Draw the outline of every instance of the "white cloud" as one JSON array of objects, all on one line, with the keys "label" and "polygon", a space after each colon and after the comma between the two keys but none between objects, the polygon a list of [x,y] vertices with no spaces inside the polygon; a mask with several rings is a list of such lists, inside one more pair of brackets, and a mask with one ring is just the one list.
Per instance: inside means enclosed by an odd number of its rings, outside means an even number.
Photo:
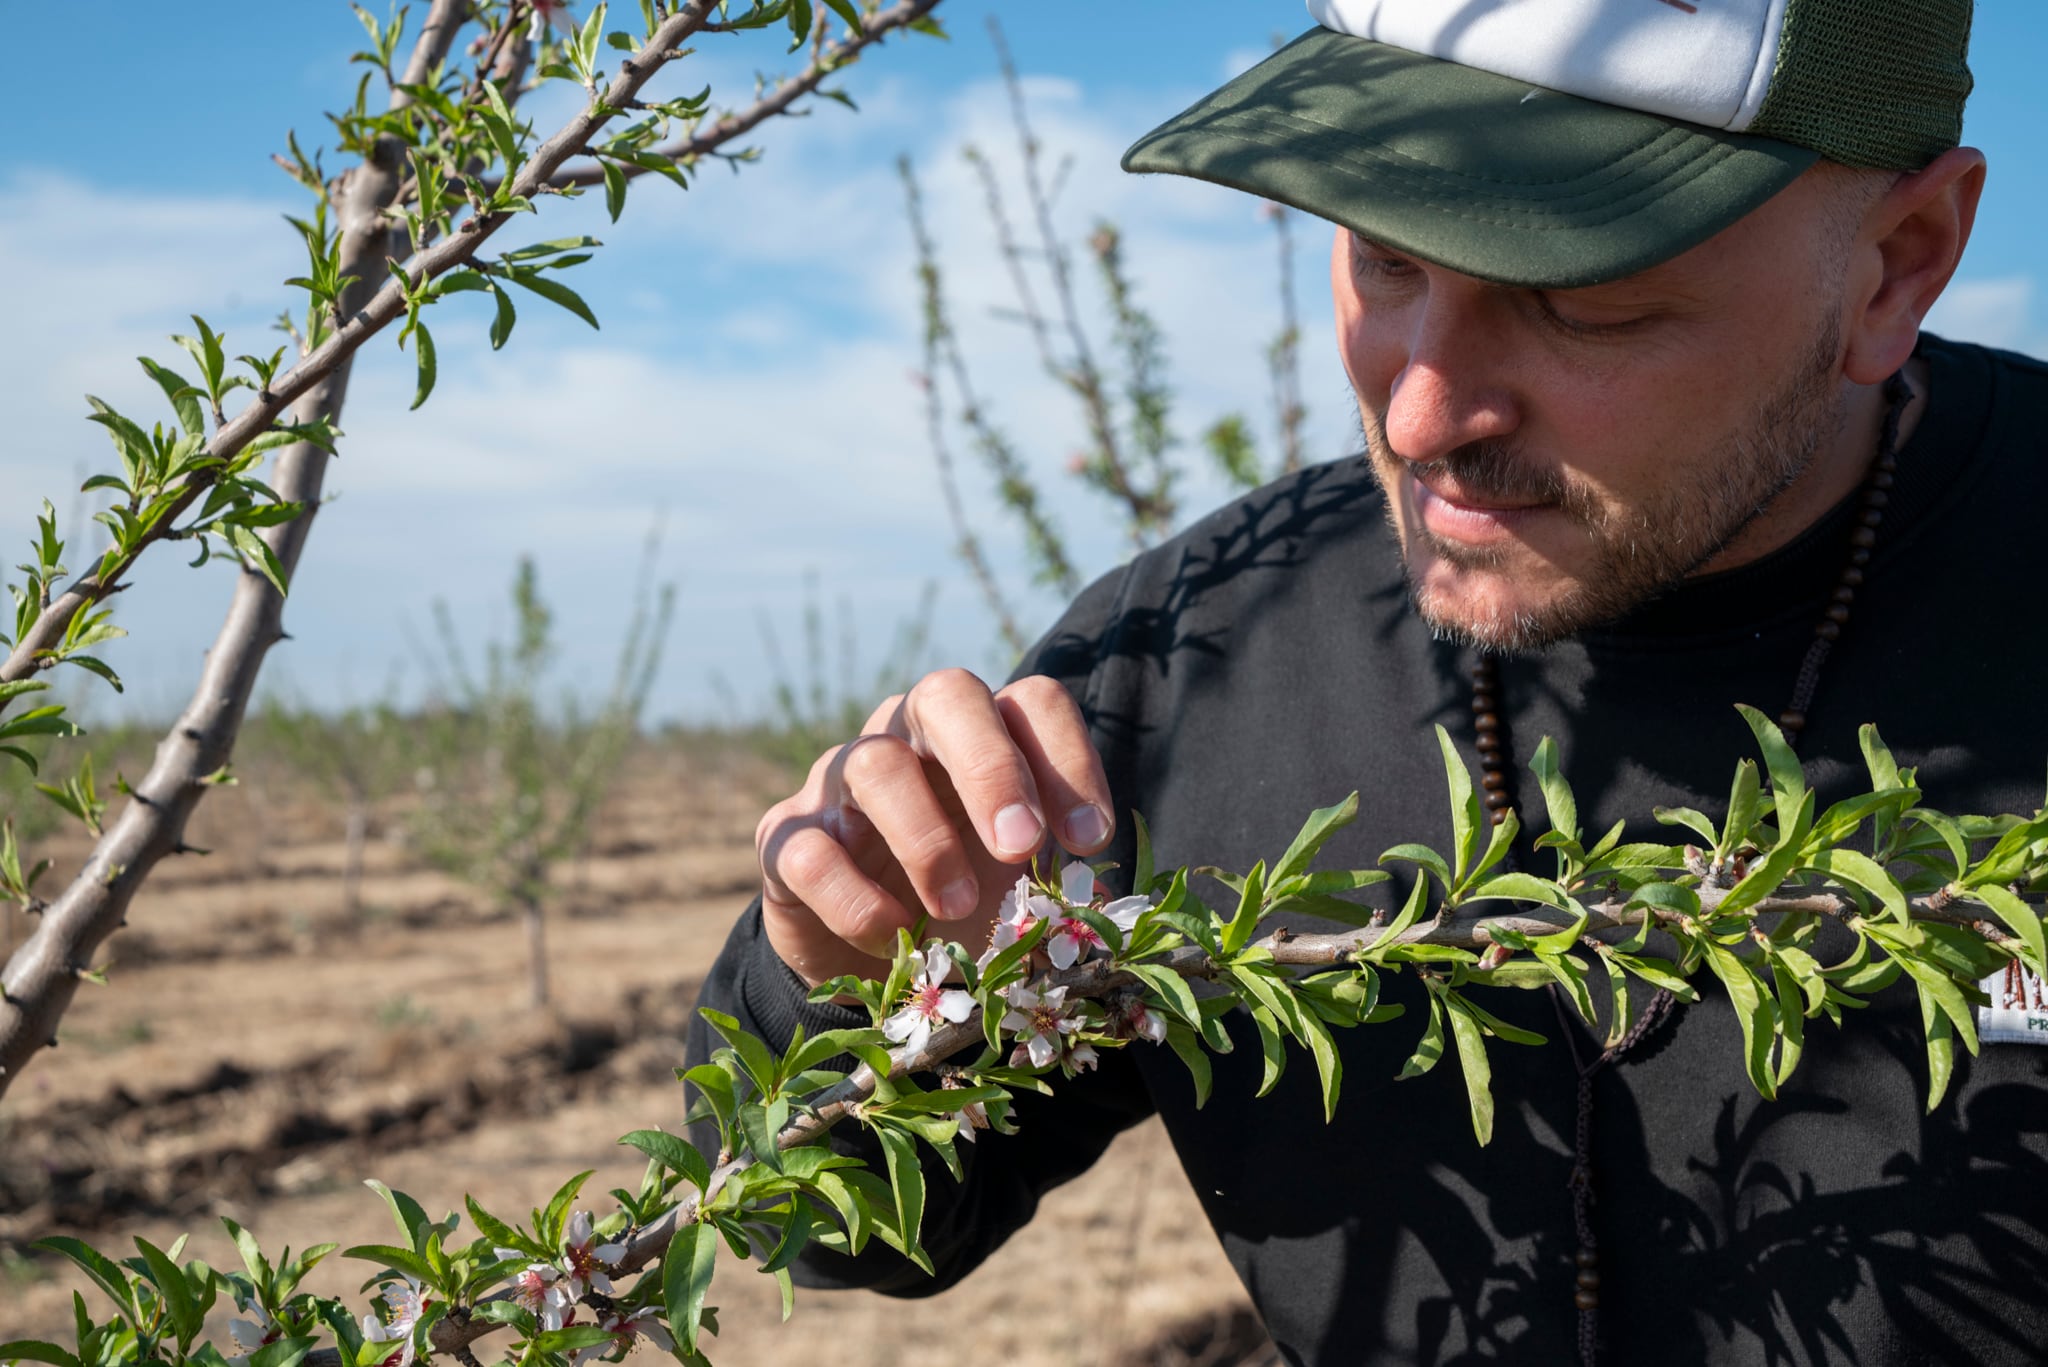
[{"label": "white cloud", "polygon": [[1952,281],[1926,319],[1925,328],[1946,337],[1997,347],[2043,352],[2043,343],[2048,341],[2048,327],[2035,324],[2033,306],[2037,284],[2032,276],[2015,276],[1992,279]]}]

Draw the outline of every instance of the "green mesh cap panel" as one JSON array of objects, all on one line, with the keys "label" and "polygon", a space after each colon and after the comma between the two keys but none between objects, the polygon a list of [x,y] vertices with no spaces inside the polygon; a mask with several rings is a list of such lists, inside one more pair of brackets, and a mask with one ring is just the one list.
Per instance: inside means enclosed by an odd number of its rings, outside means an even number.
[{"label": "green mesh cap panel", "polygon": [[1972,0],[1789,0],[1769,91],[1748,133],[1807,147],[1848,166],[1917,169],[1960,141],[1964,103],[1973,85],[1966,57],[1972,14]]}]

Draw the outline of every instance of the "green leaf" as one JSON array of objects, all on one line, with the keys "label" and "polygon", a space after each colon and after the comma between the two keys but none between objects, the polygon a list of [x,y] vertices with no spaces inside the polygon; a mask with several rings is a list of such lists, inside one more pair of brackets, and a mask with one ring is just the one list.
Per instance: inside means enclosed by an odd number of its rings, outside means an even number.
[{"label": "green leaf", "polygon": [[1271,871],[1270,881],[1276,884],[1304,872],[1327,841],[1338,831],[1355,821],[1359,811],[1359,794],[1354,792],[1340,803],[1314,811]]},{"label": "green leaf", "polygon": [[1698,1000],[1698,993],[1667,959],[1649,956],[1638,956],[1616,951],[1608,951],[1607,958],[1654,986],[1670,992],[1680,1000],[1689,1003]]},{"label": "green leaf", "polygon": [[1837,848],[1812,855],[1807,862],[1809,867],[1838,882],[1861,888],[1876,898],[1895,921],[1903,923],[1911,916],[1907,898],[1897,883],[1882,866],[1868,856],[1851,849]]},{"label": "green leaf", "polygon": [[1716,854],[1724,859],[1742,847],[1758,817],[1760,809],[1760,778],[1756,762],[1745,759],[1738,763],[1733,781],[1726,820],[1715,846]]},{"label": "green leaf", "polygon": [[423,1254],[396,1245],[366,1244],[343,1249],[340,1256],[374,1263],[400,1272],[427,1286],[437,1286],[441,1279],[433,1265]]},{"label": "green leaf", "polygon": [[1424,874],[1418,873],[1401,911],[1367,949],[1367,953],[1392,944],[1398,937],[1418,920],[1426,906],[1428,881]]},{"label": "green leaf", "polygon": [[465,1205],[478,1232],[497,1246],[519,1250],[551,1261],[555,1252],[482,1208],[472,1196],[465,1196]]},{"label": "green leaf", "polygon": [[116,1263],[89,1245],[69,1236],[55,1235],[38,1240],[30,1247],[43,1248],[61,1254],[79,1266],[97,1286],[110,1297],[133,1325],[139,1321],[138,1309],[128,1274]]},{"label": "green leaf", "polygon": [[410,408],[415,411],[427,400],[434,387],[437,374],[436,354],[430,331],[421,323],[414,326],[414,336],[416,341],[417,389]]},{"label": "green leaf", "polygon": [[1264,888],[1266,881],[1266,867],[1263,861],[1256,863],[1244,880],[1237,911],[1223,929],[1221,946],[1225,955],[1235,955],[1247,944],[1256,929],[1263,911]]},{"label": "green leaf", "polygon": [[1538,781],[1545,803],[1551,829],[1575,841],[1579,839],[1578,815],[1573,791],[1559,772],[1556,741],[1547,735],[1538,746],[1530,766]]},{"label": "green leaf", "polygon": [[558,282],[542,276],[535,270],[520,269],[510,273],[509,278],[515,283],[570,311],[585,321],[595,330],[600,326],[598,320],[585,301],[574,291]]},{"label": "green leaf", "polygon": [[1133,810],[1131,814],[1134,834],[1134,868],[1131,892],[1137,895],[1149,895],[1155,877],[1153,849],[1148,826],[1141,813]]},{"label": "green leaf", "polygon": [[1919,823],[1934,831],[1946,847],[1953,861],[1953,877],[1961,878],[1969,866],[1968,842],[1959,823],[1952,817],[1942,813],[1920,808],[1911,808],[1904,813],[1905,818]]},{"label": "green leaf", "polygon": [[861,16],[857,7],[849,0],[823,0],[846,24],[856,35],[864,32]]},{"label": "green leaf", "polygon": [[1284,1046],[1274,1014],[1266,1006],[1254,1005],[1249,1008],[1249,1013],[1256,1027],[1262,1052],[1263,1069],[1260,1083],[1255,1095],[1262,1098],[1269,1093],[1283,1074],[1285,1065]]},{"label": "green leaf", "polygon": [[1693,831],[1709,846],[1717,845],[1718,833],[1712,821],[1695,809],[1687,807],[1658,807],[1653,808],[1653,818],[1663,825],[1681,825]]},{"label": "green leaf", "polygon": [[1513,872],[1494,876],[1467,893],[1462,900],[1466,903],[1485,900],[1508,900],[1537,903],[1561,910],[1569,910],[1570,900],[1554,882],[1523,873]]},{"label": "green leaf", "polygon": [[282,597],[287,595],[287,584],[283,568],[274,551],[258,532],[248,526],[232,523],[222,523],[222,529],[228,540],[252,567],[262,574]]},{"label": "green leaf", "polygon": [[663,1259],[662,1282],[670,1326],[683,1346],[693,1353],[697,1348],[705,1298],[713,1278],[718,1242],[715,1230],[707,1224],[691,1223],[679,1226],[672,1238]]},{"label": "green leaf", "polygon": [[893,1190],[896,1228],[902,1242],[902,1252],[930,1273],[932,1269],[919,1241],[925,1198],[924,1178],[911,1136],[891,1125],[884,1124],[874,1127],[882,1144],[889,1183]]},{"label": "green leaf", "polygon": [[510,336],[517,321],[516,310],[508,290],[502,287],[494,287],[491,292],[495,305],[495,315],[490,328],[489,337],[493,350],[501,349]]},{"label": "green leaf", "polygon": [[1775,1034],[1775,1010],[1762,995],[1757,980],[1745,963],[1725,947],[1710,941],[1703,942],[1707,963],[1729,993],[1742,1032],[1746,1070],[1757,1091],[1768,1100],[1776,1097],[1776,1080],[1769,1061]]},{"label": "green leaf", "polygon": [[1916,985],[1920,987],[1919,997],[1929,1068],[1929,1082],[1926,1110],[1930,1114],[1938,1107],[1951,1081],[1954,1064],[1954,1046],[1950,1020],[1916,974]]},{"label": "green leaf", "polygon": [[1212,1066],[1196,1032],[1175,1022],[1168,1021],[1166,1042],[1190,1072],[1195,1092],[1195,1104],[1198,1110],[1205,1104],[1211,1092],[1212,1080]]},{"label": "green leaf", "polygon": [[1900,770],[1888,747],[1883,742],[1874,723],[1866,723],[1859,728],[1859,743],[1871,780],[1873,790],[1897,789],[1908,786],[1902,778]]},{"label": "green leaf", "polygon": [[605,158],[599,161],[604,180],[606,208],[611,220],[617,222],[625,207],[629,182],[623,170],[613,159]]},{"label": "green leaf", "polygon": [[[699,1096],[717,1120],[723,1139],[729,1140],[737,1109],[737,1102],[732,1076],[716,1064],[707,1063],[692,1068],[683,1073],[682,1080],[695,1088]],[[696,1107],[692,1106],[690,1119],[694,1119]]]},{"label": "green leaf", "polygon": [[1159,964],[1133,963],[1125,966],[1126,970],[1138,978],[1170,1011],[1191,1026],[1198,1025],[1202,1017],[1197,1000],[1185,979],[1171,969]]},{"label": "green leaf", "polygon": [[1472,783],[1470,773],[1444,727],[1439,724],[1434,727],[1444,762],[1449,790],[1454,846],[1456,853],[1456,880],[1461,881],[1478,856],[1483,825],[1483,809]]},{"label": "green leaf", "polygon": [[134,1241],[144,1260],[168,1310],[177,1338],[181,1344],[188,1344],[197,1337],[203,1326],[203,1314],[182,1269],[160,1249],[138,1236]]},{"label": "green leaf", "polygon": [[203,435],[205,430],[203,412],[198,400],[200,391],[174,372],[147,357],[140,357],[139,361],[147,372],[163,391],[172,404],[184,433]]},{"label": "green leaf", "polygon": [[1985,885],[1969,890],[1968,897],[1990,907],[2020,939],[2030,957],[2029,967],[2039,976],[2048,967],[2048,949],[2044,949],[2044,936],[2041,918],[2036,910],[2006,887],[1995,885]]},{"label": "green leaf", "polygon": [[81,1367],[79,1359],[56,1345],[36,1340],[18,1340],[0,1344],[0,1362],[30,1361],[50,1364],[50,1367]]},{"label": "green leaf", "polygon": [[1453,885],[1453,875],[1450,866],[1437,852],[1423,845],[1410,843],[1397,845],[1382,853],[1378,861],[1382,865],[1394,861],[1414,863],[1438,879],[1447,892]]},{"label": "green leaf", "polygon": [[560,1244],[571,1204],[594,1170],[584,1170],[564,1182],[552,1196],[545,1210],[539,1212],[533,1223],[536,1235],[544,1245],[554,1247]]},{"label": "green leaf", "polygon": [[1771,780],[1776,808],[1782,818],[1784,813],[1798,808],[1807,790],[1800,761],[1776,724],[1755,708],[1744,704],[1737,704],[1737,708],[1754,734],[1762,751]]},{"label": "green leaf", "polygon": [[1465,1080],[1474,1131],[1480,1145],[1487,1145],[1492,1137],[1494,1110],[1490,1089],[1490,1068],[1484,1044],[1482,1028],[1465,1001],[1456,993],[1445,990],[1439,996],[1448,1013]]},{"label": "green leaf", "polygon": [[1313,1013],[1297,1011],[1298,1034],[1303,1037],[1316,1066],[1324,1107],[1326,1125],[1333,1120],[1342,1078],[1341,1059],[1329,1031]]},{"label": "green leaf", "polygon": [[1435,1066],[1442,1056],[1444,1040],[1444,1009],[1441,997],[1432,991],[1428,999],[1430,1019],[1416,1048],[1396,1077],[1396,1081],[1405,1080],[1425,1074]]},{"label": "green leaf", "polygon": [[735,1018],[709,1008],[700,1008],[698,1014],[718,1032],[734,1050],[742,1066],[754,1083],[760,1096],[765,1099],[775,1091],[777,1060],[766,1044],[743,1029]]}]

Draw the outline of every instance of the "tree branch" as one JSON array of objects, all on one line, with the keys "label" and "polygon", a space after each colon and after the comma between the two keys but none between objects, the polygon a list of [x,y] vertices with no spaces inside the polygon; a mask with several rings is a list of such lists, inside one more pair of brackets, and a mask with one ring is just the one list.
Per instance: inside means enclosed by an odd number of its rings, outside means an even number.
[{"label": "tree branch", "polygon": [[[775,89],[744,110],[725,115],[706,129],[647,150],[649,154],[685,168],[773,117],[788,112],[796,101],[814,92],[824,79],[857,58],[860,53],[892,33],[928,16],[941,0],[901,0],[896,4],[865,19],[862,32],[823,46],[799,75],[779,81]],[[604,183],[602,166],[595,163],[557,170],[548,180],[550,188],[593,187]],[[647,167],[622,162],[616,167],[628,180],[645,174]],[[718,25],[704,25],[704,31],[717,31]]]}]

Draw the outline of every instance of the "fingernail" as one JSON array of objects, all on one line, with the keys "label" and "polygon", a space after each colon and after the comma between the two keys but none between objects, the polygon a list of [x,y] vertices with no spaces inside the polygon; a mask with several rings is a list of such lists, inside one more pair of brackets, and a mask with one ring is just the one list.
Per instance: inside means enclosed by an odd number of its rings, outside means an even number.
[{"label": "fingernail", "polygon": [[998,854],[1022,854],[1034,851],[1040,842],[1043,824],[1039,816],[1021,802],[1004,807],[995,818],[994,831]]},{"label": "fingernail", "polygon": [[976,881],[971,877],[964,877],[949,884],[940,891],[940,914],[943,919],[958,920],[970,915],[977,907],[979,900],[979,893]]},{"label": "fingernail", "polygon": [[1091,804],[1076,808],[1067,815],[1065,822],[1066,839],[1069,845],[1077,850],[1089,850],[1100,844],[1107,837],[1109,830],[1107,819],[1100,809]]}]

